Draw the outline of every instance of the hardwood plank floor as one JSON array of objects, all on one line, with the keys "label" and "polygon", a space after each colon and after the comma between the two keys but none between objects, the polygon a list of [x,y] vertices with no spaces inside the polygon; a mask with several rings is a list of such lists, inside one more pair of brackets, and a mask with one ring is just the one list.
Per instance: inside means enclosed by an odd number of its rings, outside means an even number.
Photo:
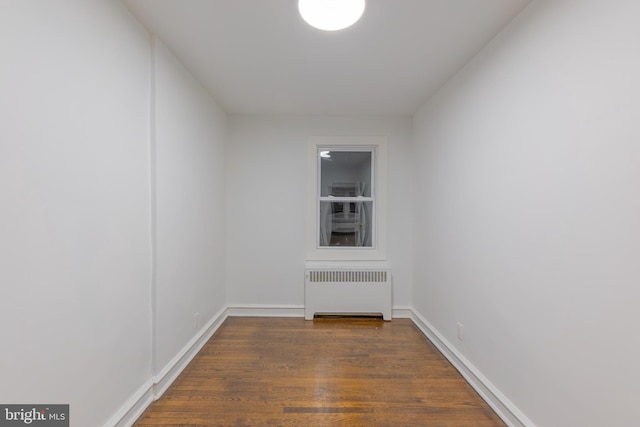
[{"label": "hardwood plank floor", "polygon": [[409,319],[395,319],[390,322],[364,318],[334,318],[306,321],[300,318],[257,318],[229,317],[163,396],[146,410],[134,426],[410,426],[483,427],[506,426]]}]

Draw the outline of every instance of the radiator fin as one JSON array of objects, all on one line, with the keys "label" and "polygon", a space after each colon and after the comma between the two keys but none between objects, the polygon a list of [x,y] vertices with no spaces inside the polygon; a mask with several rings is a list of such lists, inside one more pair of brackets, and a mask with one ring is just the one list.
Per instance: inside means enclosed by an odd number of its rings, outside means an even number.
[{"label": "radiator fin", "polygon": [[309,270],[309,281],[313,283],[319,283],[330,282],[334,283],[338,282],[371,283],[387,283],[387,271],[371,270]]}]

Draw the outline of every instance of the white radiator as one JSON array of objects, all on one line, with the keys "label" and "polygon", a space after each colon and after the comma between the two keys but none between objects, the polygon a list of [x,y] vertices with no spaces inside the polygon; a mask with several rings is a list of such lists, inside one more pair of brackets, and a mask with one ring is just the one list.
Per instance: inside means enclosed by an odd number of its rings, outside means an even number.
[{"label": "white radiator", "polygon": [[310,320],[317,314],[382,314],[383,320],[391,320],[392,306],[391,272],[387,269],[315,269],[306,269],[305,278],[305,319]]}]

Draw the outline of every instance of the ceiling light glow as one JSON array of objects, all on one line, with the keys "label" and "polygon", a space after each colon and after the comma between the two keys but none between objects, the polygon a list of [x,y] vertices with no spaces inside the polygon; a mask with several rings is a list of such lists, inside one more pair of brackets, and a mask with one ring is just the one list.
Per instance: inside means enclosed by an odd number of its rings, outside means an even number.
[{"label": "ceiling light glow", "polygon": [[298,8],[301,16],[308,24],[316,28],[326,31],[334,31],[343,29],[349,27],[359,20],[363,13],[365,8],[365,0],[298,0]]}]

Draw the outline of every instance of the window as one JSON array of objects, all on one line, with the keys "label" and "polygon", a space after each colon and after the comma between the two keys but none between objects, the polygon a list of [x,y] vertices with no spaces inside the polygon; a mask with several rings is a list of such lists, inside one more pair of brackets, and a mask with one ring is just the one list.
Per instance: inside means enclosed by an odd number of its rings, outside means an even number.
[{"label": "window", "polygon": [[333,246],[370,248],[374,246],[373,225],[375,220],[373,216],[375,199],[374,178],[374,168],[375,148],[337,148],[319,147],[317,156],[319,163],[318,194],[318,247],[325,247]]},{"label": "window", "polygon": [[381,137],[311,137],[308,151],[309,179],[308,216],[311,227],[308,232],[308,260],[379,260],[385,258],[385,217],[386,139]]}]

